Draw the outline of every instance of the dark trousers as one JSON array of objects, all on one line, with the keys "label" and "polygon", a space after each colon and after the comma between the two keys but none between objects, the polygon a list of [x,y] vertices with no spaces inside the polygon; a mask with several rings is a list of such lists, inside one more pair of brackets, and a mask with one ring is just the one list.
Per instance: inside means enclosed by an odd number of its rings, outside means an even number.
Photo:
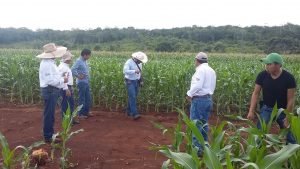
[{"label": "dark trousers", "polygon": [[73,113],[74,111],[75,102],[74,101],[74,97],[73,90],[72,86],[68,86],[69,91],[70,89],[71,95],[72,96],[67,96],[66,94],[66,90],[61,89],[61,92],[60,93],[62,98],[61,107],[62,117],[65,114],[68,108],[69,105],[70,112]]},{"label": "dark trousers", "polygon": [[79,112],[78,113],[79,116],[87,116],[90,110],[91,101],[91,97],[89,84],[84,82],[81,82],[77,84],[77,85],[79,92],[79,99],[78,103],[79,105],[83,105],[83,106]]},{"label": "dark trousers", "polygon": [[41,94],[44,102],[43,121],[43,132],[44,138],[45,140],[49,140],[52,139],[52,135],[54,134],[54,128],[55,116],[54,118],[55,113],[55,109],[59,95],[60,90],[59,89],[54,87],[48,86],[49,87],[41,88]]}]

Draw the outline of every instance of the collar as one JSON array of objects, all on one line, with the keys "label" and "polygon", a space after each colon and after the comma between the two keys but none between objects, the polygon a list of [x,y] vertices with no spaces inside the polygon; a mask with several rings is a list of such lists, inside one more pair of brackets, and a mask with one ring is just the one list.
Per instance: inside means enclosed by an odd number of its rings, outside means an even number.
[{"label": "collar", "polygon": [[201,64],[196,67],[196,70],[200,69],[201,68],[199,67],[208,66],[208,63],[203,63]]}]

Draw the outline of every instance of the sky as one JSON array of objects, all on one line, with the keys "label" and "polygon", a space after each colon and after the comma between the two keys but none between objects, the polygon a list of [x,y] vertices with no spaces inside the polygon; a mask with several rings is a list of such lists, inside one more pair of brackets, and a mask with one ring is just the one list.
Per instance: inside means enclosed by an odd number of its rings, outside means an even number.
[{"label": "sky", "polygon": [[33,30],[42,29],[69,30],[74,29],[80,29],[111,28],[122,28],[131,27],[145,29],[155,29],[181,27],[191,26],[195,25],[204,27],[209,26],[233,25],[242,27],[254,25],[265,26],[278,26],[290,23],[300,25],[300,0],[0,0],[0,28],[14,27],[16,28],[25,27]]}]

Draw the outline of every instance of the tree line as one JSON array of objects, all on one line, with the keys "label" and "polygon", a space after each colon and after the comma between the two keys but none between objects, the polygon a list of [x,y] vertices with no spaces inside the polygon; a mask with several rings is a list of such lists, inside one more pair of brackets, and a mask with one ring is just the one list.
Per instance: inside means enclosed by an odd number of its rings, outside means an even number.
[{"label": "tree line", "polygon": [[296,25],[288,23],[282,26],[253,26],[247,27],[229,26],[231,25],[215,27],[214,26],[202,27],[195,26],[189,27],[166,29],[156,29],[152,30],[140,29],[136,29],[132,27],[124,28],[99,28],[88,30],[73,29],[71,30],[64,30],[40,29],[35,31],[25,28],[0,28],[0,48],[28,48],[41,49],[43,44],[50,42],[65,46],[71,49],[79,49],[87,47],[93,50],[114,51],[132,51],[137,50],[167,52],[196,52],[200,51],[213,52],[223,52],[260,53],[262,52],[267,53],[273,52],[284,53],[300,53],[300,25]]}]

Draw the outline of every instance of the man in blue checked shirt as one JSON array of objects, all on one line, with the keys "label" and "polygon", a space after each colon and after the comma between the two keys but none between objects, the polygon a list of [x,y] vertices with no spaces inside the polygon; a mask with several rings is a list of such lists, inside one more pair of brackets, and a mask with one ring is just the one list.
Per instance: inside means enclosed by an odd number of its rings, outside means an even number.
[{"label": "man in blue checked shirt", "polygon": [[71,68],[73,76],[77,77],[76,78],[76,82],[79,92],[79,102],[78,100],[79,105],[83,105],[82,109],[78,112],[78,116],[81,118],[87,119],[89,117],[93,116],[90,111],[91,99],[90,89],[89,82],[90,75],[89,74],[89,67],[87,61],[90,57],[91,55],[91,51],[88,49],[83,49],[81,53],[81,57],[78,58],[72,68]]},{"label": "man in blue checked shirt", "polygon": [[136,99],[138,94],[138,90],[139,86],[143,84],[141,73],[142,67],[142,63],[147,63],[148,59],[145,53],[141,52],[136,52],[132,54],[132,58],[127,60],[124,66],[123,71],[125,77],[125,81],[128,94],[128,100],[127,115],[132,117],[135,121],[136,120],[140,118],[140,114],[137,110],[136,103]]}]

